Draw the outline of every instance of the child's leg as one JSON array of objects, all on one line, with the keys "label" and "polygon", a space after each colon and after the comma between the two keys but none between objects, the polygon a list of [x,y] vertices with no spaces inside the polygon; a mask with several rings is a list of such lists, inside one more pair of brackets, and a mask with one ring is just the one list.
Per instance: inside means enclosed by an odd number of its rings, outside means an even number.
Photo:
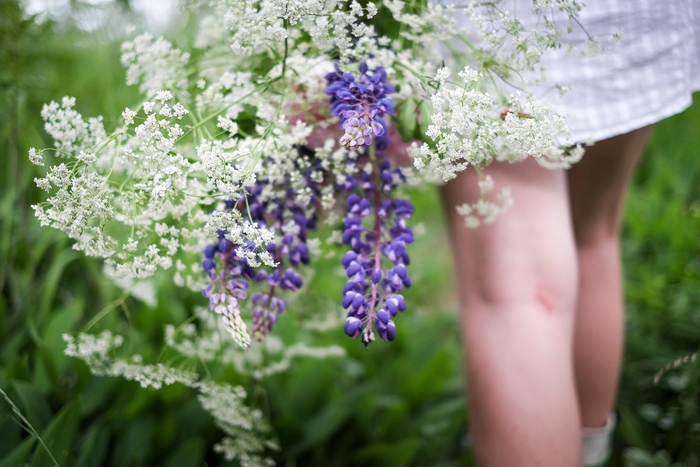
[{"label": "child's leg", "polygon": [[572,167],[568,172],[569,188],[579,267],[579,287],[574,337],[574,357],[576,381],[583,427],[598,427],[604,425],[610,412],[614,407],[622,355],[624,326],[619,241],[619,237],[625,192],[652,128],[648,127],[628,134],[602,141],[587,149],[582,161]]},{"label": "child's leg", "polygon": [[578,270],[568,203],[565,172],[546,170],[530,160],[519,164],[496,163],[487,168],[498,186],[510,186],[515,203],[513,208],[490,225],[468,230],[455,210],[455,205],[475,201],[478,197],[475,174],[470,169],[442,188],[454,251],[456,278],[462,309],[462,320],[471,426],[477,463],[481,467],[487,466],[530,467],[535,466],[572,467],[581,465],[581,434],[572,363],[572,337]]}]

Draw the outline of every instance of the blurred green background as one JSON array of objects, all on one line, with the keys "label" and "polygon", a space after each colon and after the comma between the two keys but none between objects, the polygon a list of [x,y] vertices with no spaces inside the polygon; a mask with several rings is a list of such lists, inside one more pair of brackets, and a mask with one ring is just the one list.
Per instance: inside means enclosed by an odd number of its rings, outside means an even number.
[{"label": "blurred green background", "polygon": [[[0,9],[0,388],[34,427],[62,466],[197,466],[230,465],[211,449],[222,435],[189,389],[177,384],[157,391],[121,379],[92,376],[84,363],[64,357],[61,334],[81,332],[88,320],[120,297],[123,292],[102,276],[100,263],[72,250],[64,234],[39,227],[29,207],[43,197],[32,181],[45,170],[28,163],[27,149],[51,146],[39,115],[42,104],[69,95],[77,97],[77,109],[86,116],[104,115],[108,130],[122,110],[140,99],[135,89],[126,87],[119,59],[119,39],[124,23],[145,21],[125,2],[65,2],[73,9],[43,16],[40,23],[26,16],[16,1],[1,0]],[[216,379],[245,386],[250,404],[264,410],[282,449],[273,455],[280,466],[472,466],[463,387],[459,324],[449,253],[436,191],[413,191],[418,239],[412,250],[414,286],[407,295],[410,311],[399,318],[397,341],[390,345],[376,343],[368,350],[344,336],[339,326],[323,332],[309,325],[328,315],[335,320],[342,315],[338,301],[344,280],[336,257],[318,260],[308,287],[279,322],[274,333],[289,345],[300,340],[317,346],[340,344],[348,352],[345,358],[295,360],[288,371],[264,378],[243,375],[228,367],[208,368]],[[700,344],[700,101],[688,111],[658,124],[629,196],[624,229],[625,292],[627,308],[626,358],[618,408],[620,419],[611,466],[700,466],[700,370],[690,358]],[[187,321],[193,306],[204,304],[202,296],[176,288],[165,277],[157,278],[158,306],[152,307],[129,297],[90,330],[109,329],[126,337],[126,350],[154,362],[164,346],[163,326]],[[49,457],[22,425],[6,399],[0,396],[0,467],[51,465]],[[168,33],[164,33],[173,41],[185,40]]]}]

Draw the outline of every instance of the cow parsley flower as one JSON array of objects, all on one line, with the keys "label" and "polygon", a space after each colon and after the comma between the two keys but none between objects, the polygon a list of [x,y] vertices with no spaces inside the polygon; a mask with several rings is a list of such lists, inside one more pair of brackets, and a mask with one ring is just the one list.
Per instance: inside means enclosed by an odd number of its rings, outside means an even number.
[{"label": "cow parsley flower", "polygon": [[28,153],[29,157],[31,163],[38,166],[43,166],[44,164],[43,159],[41,155],[41,152],[36,152],[38,151],[34,148],[30,148]]},{"label": "cow parsley flower", "polygon": [[122,112],[122,116],[126,125],[132,125],[134,122],[134,118],[137,114],[138,113],[128,108],[127,108]]},{"label": "cow parsley flower", "polygon": [[174,85],[181,86],[184,78],[183,71],[185,66],[189,60],[189,54],[173,47],[171,43],[162,38],[155,38],[149,34],[143,34],[130,41],[125,42],[122,46],[121,62],[127,69],[127,85],[134,85],[140,83],[139,90],[144,94],[148,96]]},{"label": "cow parsley flower", "polygon": [[123,338],[104,330],[100,335],[80,334],[76,337],[64,333],[63,338],[66,343],[65,354],[83,360],[94,374],[102,376],[121,377],[127,380],[138,382],[141,387],[156,389],[178,383],[195,390],[198,394],[197,398],[203,409],[211,414],[217,426],[224,432],[225,436],[214,448],[216,452],[221,452],[228,461],[237,460],[244,466],[275,466],[273,460],[264,456],[267,449],[278,450],[275,443],[269,439],[270,429],[261,411],[246,404],[247,395],[243,387],[203,380],[194,372],[160,363],[156,364],[145,364],[141,355],[136,354],[128,358],[115,357],[116,350],[123,345]]}]

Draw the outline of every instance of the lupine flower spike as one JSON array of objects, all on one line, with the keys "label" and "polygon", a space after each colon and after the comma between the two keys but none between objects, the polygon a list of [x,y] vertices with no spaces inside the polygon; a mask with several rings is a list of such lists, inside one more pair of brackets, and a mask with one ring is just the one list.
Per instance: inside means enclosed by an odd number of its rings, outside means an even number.
[{"label": "lupine flower spike", "polygon": [[[266,283],[266,291],[254,293],[250,298],[254,308],[252,336],[255,340],[262,340],[269,334],[281,313],[286,311],[289,302],[283,297],[279,296],[280,292],[297,290],[304,284],[301,276],[295,271],[301,264],[309,264],[308,231],[316,228],[316,208],[321,192],[319,180],[323,179],[324,170],[317,161],[311,160],[312,152],[304,147],[298,147],[300,162],[308,162],[305,169],[296,168],[301,174],[301,180],[296,180],[310,196],[299,197],[296,190],[287,187],[280,191],[280,197],[270,197],[268,190],[271,181],[264,179],[257,180],[254,185],[246,189],[246,196],[236,201],[229,201],[226,207],[244,212],[259,226],[270,227],[280,234],[275,242],[269,243],[266,248],[277,266],[271,271],[258,269],[260,261],[256,261],[255,249],[253,244],[239,245],[236,249],[224,236],[226,232],[220,232],[221,239],[218,245],[210,245],[205,248],[203,265],[213,283],[204,289],[204,295],[210,299],[210,309],[222,314],[227,328],[232,335],[240,334],[240,326],[245,331],[245,326],[239,318],[239,302],[246,298],[246,290],[251,282]],[[219,268],[214,260],[219,257]],[[234,319],[238,327],[234,328],[232,324]]]},{"label": "lupine flower spike", "polygon": [[357,80],[353,75],[339,70],[326,76],[329,85],[326,92],[331,95],[332,114],[341,116],[341,127],[345,132],[340,144],[361,152],[355,164],[363,168],[356,177],[349,176],[339,187],[352,193],[348,197],[342,242],[351,248],[341,260],[349,279],[344,287],[342,304],[348,311],[344,332],[352,338],[360,337],[366,347],[378,336],[386,342],[394,341],[397,331],[393,319],[397,314],[406,310],[405,298],[398,292],[411,286],[411,282],[406,267],[411,262],[406,250],[406,244],[413,243],[413,234],[405,222],[414,213],[410,201],[391,198],[397,184],[406,180],[400,168],[392,170],[390,162],[385,158],[384,151],[389,142],[386,132],[386,124],[382,118],[384,113],[394,114],[393,100],[385,95],[395,92],[393,86],[386,82],[386,72],[380,67],[370,75],[365,62],[359,65],[360,76]]}]

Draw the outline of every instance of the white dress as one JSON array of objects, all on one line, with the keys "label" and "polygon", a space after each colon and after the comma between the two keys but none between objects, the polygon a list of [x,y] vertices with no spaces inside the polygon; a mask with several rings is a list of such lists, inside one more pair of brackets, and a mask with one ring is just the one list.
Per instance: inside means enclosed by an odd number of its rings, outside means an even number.
[{"label": "white dress", "polygon": [[[589,57],[570,55],[561,50],[548,51],[542,59],[547,71],[545,85],[535,88],[535,95],[550,102],[565,115],[575,141],[601,140],[646,126],[682,111],[692,103],[692,92],[700,90],[700,0],[588,0],[578,18],[585,29],[577,28],[563,39],[565,43],[586,40],[586,33],[594,37],[609,37],[622,29],[623,35],[621,40],[608,46],[608,51]],[[553,85],[569,86],[570,91],[561,98]],[[517,0],[523,7],[531,5],[531,0]],[[522,21],[530,28],[538,25],[526,24],[527,18]]]}]

